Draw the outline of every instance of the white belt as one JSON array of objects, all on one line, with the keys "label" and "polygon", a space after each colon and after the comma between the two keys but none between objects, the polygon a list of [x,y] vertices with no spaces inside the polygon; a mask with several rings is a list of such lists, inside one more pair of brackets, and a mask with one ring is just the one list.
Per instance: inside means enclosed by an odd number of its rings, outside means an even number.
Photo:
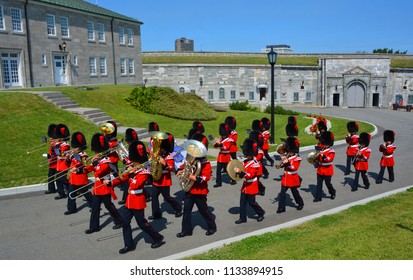
[{"label": "white belt", "polygon": [[162,170],[162,174],[166,174],[170,172],[166,170]]},{"label": "white belt", "polygon": [[252,179],[247,179],[246,182],[249,183],[250,183],[254,182],[258,179],[256,178]]},{"label": "white belt", "polygon": [[139,189],[137,190],[132,190],[128,193],[133,194],[139,194],[143,193],[143,189]]},{"label": "white belt", "polygon": [[292,175],[297,174],[297,171],[286,171],[286,174],[288,174]]},{"label": "white belt", "polygon": [[331,162],[329,163],[320,163],[320,165],[324,166],[328,166],[332,164]]},{"label": "white belt", "polygon": [[106,180],[110,180],[111,178],[110,174],[108,175],[107,175],[103,177],[100,178],[96,177],[95,176],[95,181],[102,180],[100,181]]},{"label": "white belt", "polygon": [[352,148],[357,147],[358,147],[358,145],[350,145],[350,147],[354,147]]},{"label": "white belt", "polygon": [[386,158],[390,158],[394,156],[392,155],[383,156]]}]

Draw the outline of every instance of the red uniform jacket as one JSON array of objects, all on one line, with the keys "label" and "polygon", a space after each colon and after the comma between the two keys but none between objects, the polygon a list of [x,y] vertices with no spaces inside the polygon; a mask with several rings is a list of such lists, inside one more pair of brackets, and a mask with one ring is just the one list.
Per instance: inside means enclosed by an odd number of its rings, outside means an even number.
[{"label": "red uniform jacket", "polygon": [[262,176],[263,172],[263,165],[262,160],[264,156],[264,153],[262,149],[260,148],[258,148],[258,153],[256,157],[255,155],[255,159],[259,164],[260,165],[257,175],[258,177]]},{"label": "red uniform jacket", "polygon": [[111,194],[114,199],[116,199],[116,196],[112,187],[108,186],[104,184],[103,183],[104,180],[110,180],[111,168],[110,164],[111,162],[108,157],[103,157],[105,158],[100,159],[97,165],[96,166],[90,165],[89,164],[86,168],[88,172],[93,171],[94,171],[95,182],[93,188],[92,193],[95,195],[104,195]]},{"label": "red uniform jacket", "polygon": [[166,165],[164,166],[163,167],[161,178],[158,180],[154,180],[153,183],[154,186],[163,187],[170,187],[172,184],[172,179],[171,172],[174,171],[174,161],[173,157],[169,154],[161,157],[166,161]]},{"label": "red uniform jacket", "polygon": [[229,137],[225,138],[222,138],[221,136],[221,140],[220,144],[216,143],[215,143],[214,147],[219,147],[220,149],[220,151],[218,155],[217,162],[224,163],[229,163],[231,159],[230,152],[231,147],[234,145],[234,141],[230,138]]},{"label": "red uniform jacket", "polygon": [[370,158],[371,150],[369,147],[360,147],[359,151],[358,152],[355,157],[356,157],[355,162],[355,169],[364,171],[365,169],[367,172],[368,168],[368,159]]},{"label": "red uniform jacket", "polygon": [[238,135],[236,131],[234,130],[233,129],[228,137],[232,139],[234,143],[231,147],[230,149],[230,153],[233,153],[238,151],[237,143]]},{"label": "red uniform jacket", "polygon": [[269,150],[269,142],[270,136],[271,136],[269,131],[267,130],[266,130],[261,133],[263,137],[263,141],[262,150],[267,151],[265,150]]},{"label": "red uniform jacket", "polygon": [[[108,156],[111,162],[116,164],[119,160],[119,156],[117,152],[113,152],[108,155]],[[118,141],[118,139],[114,137],[108,140],[109,144],[109,148],[113,148],[117,145]]]},{"label": "red uniform jacket", "polygon": [[211,164],[207,158],[202,158],[201,161],[201,170],[199,175],[198,176],[198,181],[195,181],[191,188],[189,192],[190,194],[199,195],[207,195],[209,191],[208,188],[208,182],[211,178],[212,170]]},{"label": "red uniform jacket", "polygon": [[297,154],[295,154],[287,159],[289,163],[285,165],[284,169],[284,173],[281,179],[281,185],[285,187],[299,187],[301,183],[300,178],[297,171],[300,166],[301,160],[302,160],[300,156]]},{"label": "red uniform jacket", "polygon": [[319,162],[317,168],[317,174],[324,176],[332,176],[334,173],[334,167],[332,162],[333,162],[335,155],[335,151],[331,147],[321,151],[319,157]]},{"label": "red uniform jacket", "polygon": [[61,142],[61,143],[56,145],[55,147],[56,147],[55,151],[58,150],[57,157],[57,164],[56,169],[58,172],[62,171],[66,171],[69,167],[69,165],[67,161],[67,157],[65,155],[64,157],[64,152],[68,151],[70,150],[70,146],[69,143],[65,142]]},{"label": "red uniform jacket", "polygon": [[57,144],[56,141],[51,141],[50,144],[48,153],[49,157],[48,161],[49,163],[49,168],[54,169],[58,168],[57,167],[57,154],[55,153],[56,145]]},{"label": "red uniform jacket", "polygon": [[128,209],[132,209],[141,210],[146,208],[146,199],[143,190],[146,183],[150,176],[150,171],[146,169],[141,168],[136,170],[132,173],[127,173],[122,176],[122,178],[115,178],[112,182],[112,186],[115,186],[127,181],[129,182],[129,186],[128,193],[125,205]]},{"label": "red uniform jacket", "polygon": [[359,135],[357,134],[353,134],[347,137],[346,138],[346,142],[348,145],[346,152],[346,155],[351,156],[355,156],[358,151],[359,146],[358,148]]},{"label": "red uniform jacket", "polygon": [[395,165],[393,154],[396,148],[393,144],[385,145],[381,144],[383,145],[380,145],[379,151],[383,153],[383,155],[380,161],[380,166],[389,166],[391,167]]},{"label": "red uniform jacket", "polygon": [[78,186],[83,186],[87,184],[88,184],[88,174],[87,170],[84,165],[82,160],[87,158],[89,156],[84,152],[82,151],[81,153],[75,154],[70,157],[70,170],[72,170],[77,169],[78,171],[70,173],[69,182],[71,185]]},{"label": "red uniform jacket", "polygon": [[259,192],[257,175],[259,168],[259,164],[254,160],[248,160],[248,159],[243,162],[245,175],[243,177],[244,180],[243,185],[240,192],[251,195],[255,195]]}]

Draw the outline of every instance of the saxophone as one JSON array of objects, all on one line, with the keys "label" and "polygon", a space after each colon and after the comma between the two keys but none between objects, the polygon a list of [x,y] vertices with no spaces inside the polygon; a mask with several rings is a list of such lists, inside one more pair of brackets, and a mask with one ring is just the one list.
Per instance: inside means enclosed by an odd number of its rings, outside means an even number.
[{"label": "saxophone", "polygon": [[179,182],[181,187],[185,192],[189,191],[194,183],[194,181],[190,180],[189,177],[192,173],[193,175],[198,176],[201,170],[201,160],[197,158],[203,158],[206,154],[206,149],[204,145],[200,142],[196,140],[188,140],[185,144],[185,149],[187,153],[184,164],[184,168],[182,172],[179,177]]}]

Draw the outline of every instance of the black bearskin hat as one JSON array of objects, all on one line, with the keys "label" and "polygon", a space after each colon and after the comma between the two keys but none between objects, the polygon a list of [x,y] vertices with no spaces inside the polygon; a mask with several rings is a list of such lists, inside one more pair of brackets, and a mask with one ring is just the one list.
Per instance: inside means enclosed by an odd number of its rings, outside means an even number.
[{"label": "black bearskin hat", "polygon": [[224,137],[228,137],[230,134],[230,128],[228,124],[222,123],[219,126],[219,132],[220,136]]},{"label": "black bearskin hat", "polygon": [[285,142],[285,150],[288,152],[299,153],[299,146],[300,144],[298,139],[293,137],[288,137]]},{"label": "black bearskin hat", "polygon": [[189,130],[187,138],[188,140],[194,138],[192,137],[196,134],[202,134],[202,133],[199,129],[195,128],[193,128]]},{"label": "black bearskin hat", "polygon": [[261,132],[256,130],[254,130],[250,132],[249,137],[251,139],[257,142],[258,147],[261,148],[262,148],[262,147],[264,140]]},{"label": "black bearskin hat", "polygon": [[298,136],[298,129],[297,125],[289,124],[287,124],[286,127],[286,135],[289,136]]},{"label": "black bearskin hat", "polygon": [[127,128],[125,132],[125,141],[128,143],[132,142],[134,140],[139,140],[138,134],[137,133],[134,129],[130,128]]},{"label": "black bearskin hat", "polygon": [[173,152],[174,148],[175,139],[174,138],[172,134],[168,133],[166,133],[168,136],[168,138],[162,140],[161,143],[160,147],[166,151],[166,152],[171,153]]},{"label": "black bearskin hat", "polygon": [[369,146],[371,137],[371,135],[365,132],[361,132],[363,133],[360,133],[359,138],[359,144],[365,147]]},{"label": "black bearskin hat", "polygon": [[391,141],[389,142],[393,143],[395,139],[395,132],[391,130],[385,130],[383,133],[383,140],[386,142]]},{"label": "black bearskin hat", "polygon": [[320,138],[320,143],[324,145],[326,145],[333,146],[334,142],[334,134],[332,132],[328,131],[325,131],[321,133]]},{"label": "black bearskin hat", "polygon": [[109,124],[113,125],[114,129],[114,132],[110,134],[108,134],[108,136],[115,137],[117,136],[117,123],[113,121],[107,121],[107,123],[111,123]]},{"label": "black bearskin hat", "polygon": [[252,125],[252,130],[261,131],[262,131],[262,123],[261,121],[256,119],[257,120],[253,120]]},{"label": "black bearskin hat", "polygon": [[348,122],[347,125],[347,129],[349,133],[354,133],[358,132],[358,123],[354,121],[350,121],[352,122]]},{"label": "black bearskin hat", "polygon": [[64,124],[59,124],[56,126],[55,135],[56,133],[56,138],[61,139],[61,138],[66,140],[70,139],[70,133],[68,127]]},{"label": "black bearskin hat", "polygon": [[148,132],[156,131],[160,131],[159,126],[156,122],[149,122],[148,128]]},{"label": "black bearskin hat", "polygon": [[225,120],[225,123],[228,124],[231,130],[235,130],[236,128],[236,119],[232,116],[227,116]]},{"label": "black bearskin hat", "polygon": [[147,162],[148,161],[148,157],[147,150],[144,143],[138,140],[133,140],[129,145],[128,152],[129,150],[129,159],[134,162],[143,163]]},{"label": "black bearskin hat", "polygon": [[207,137],[201,133],[195,133],[192,137],[191,139],[196,140],[202,143],[206,148],[207,151],[208,149],[208,147],[209,143]]},{"label": "black bearskin hat", "polygon": [[271,122],[268,118],[264,117],[261,119],[262,125],[262,127],[266,130],[270,129],[270,126]]},{"label": "black bearskin hat", "polygon": [[109,149],[109,145],[108,141],[106,137],[100,133],[97,133],[92,136],[91,145],[91,149],[93,152],[100,153],[105,151]]},{"label": "black bearskin hat", "polygon": [[55,132],[57,125],[55,124],[50,124],[48,127],[48,129],[47,134],[49,138],[56,138],[56,130]]},{"label": "black bearskin hat", "polygon": [[74,148],[79,148],[83,149],[83,150],[87,148],[87,142],[85,136],[80,132],[76,132],[72,134],[71,141],[71,146]]},{"label": "black bearskin hat", "polygon": [[201,133],[204,133],[205,131],[205,129],[203,125],[200,121],[194,121],[193,123],[193,127],[194,129],[198,129]]},{"label": "black bearskin hat", "polygon": [[326,131],[327,129],[326,123],[322,120],[321,120],[317,123],[317,127],[319,131],[324,130]]},{"label": "black bearskin hat", "polygon": [[242,146],[243,154],[246,156],[256,156],[258,152],[258,146],[257,142],[251,139],[247,138],[248,139],[245,139],[243,144]]},{"label": "black bearskin hat", "polygon": [[288,119],[288,125],[296,125],[297,124],[296,117],[292,116],[289,116]]}]

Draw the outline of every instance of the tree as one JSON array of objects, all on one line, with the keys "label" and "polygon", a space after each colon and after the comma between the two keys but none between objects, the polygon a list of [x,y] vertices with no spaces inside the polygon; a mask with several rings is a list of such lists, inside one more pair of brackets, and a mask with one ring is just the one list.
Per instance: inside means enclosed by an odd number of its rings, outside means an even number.
[{"label": "tree", "polygon": [[402,51],[398,50],[394,52],[393,53],[393,48],[389,49],[388,48],[384,48],[382,49],[375,49],[374,48],[373,53],[379,53],[394,54],[392,53],[397,54],[405,54],[407,53],[407,49],[406,51]]}]

